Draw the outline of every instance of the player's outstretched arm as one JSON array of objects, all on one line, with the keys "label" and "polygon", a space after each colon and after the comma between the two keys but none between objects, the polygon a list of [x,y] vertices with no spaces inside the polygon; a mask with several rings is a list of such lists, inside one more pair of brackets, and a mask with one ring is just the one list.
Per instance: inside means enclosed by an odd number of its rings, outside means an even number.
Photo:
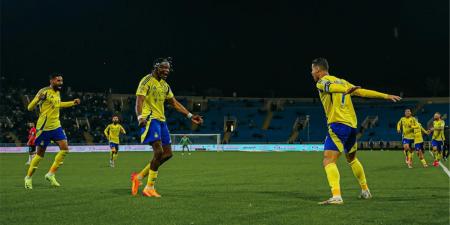
[{"label": "player's outstretched arm", "polygon": [[61,102],[60,104],[60,108],[66,108],[78,105],[80,104],[80,99],[76,98],[78,99],[74,99],[73,101]]},{"label": "player's outstretched arm", "polygon": [[367,98],[371,98],[386,99],[390,100],[394,102],[400,101],[402,98],[398,96],[394,95],[391,95],[375,91],[361,88],[362,87],[356,86],[348,90],[347,94],[351,94],[353,95],[362,97]]},{"label": "player's outstretched arm", "polygon": [[175,97],[173,97],[166,100],[176,109],[176,110],[184,115],[194,123],[197,124],[202,124],[203,122],[203,121],[202,117],[198,115],[194,115],[187,110],[184,106],[175,99]]}]

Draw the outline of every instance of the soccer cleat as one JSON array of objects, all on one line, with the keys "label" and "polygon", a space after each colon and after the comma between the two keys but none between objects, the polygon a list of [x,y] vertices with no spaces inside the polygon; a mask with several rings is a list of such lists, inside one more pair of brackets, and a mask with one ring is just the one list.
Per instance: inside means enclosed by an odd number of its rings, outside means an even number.
[{"label": "soccer cleat", "polygon": [[138,178],[138,173],[132,173],[131,176],[131,194],[134,196],[136,196],[138,192],[139,188],[139,187],[142,183],[141,182]]},{"label": "soccer cleat", "polygon": [[372,197],[372,196],[369,190],[362,190],[360,195],[359,196],[360,199],[371,199]]},{"label": "soccer cleat", "polygon": [[30,165],[30,161],[28,161],[24,164],[26,165]]},{"label": "soccer cleat", "polygon": [[110,160],[110,167],[114,168],[115,166],[115,164],[113,160]]},{"label": "soccer cleat", "polygon": [[191,153],[188,153],[188,155],[191,155]]},{"label": "soccer cleat", "polygon": [[30,178],[25,177],[24,182],[25,180],[25,189],[29,189],[29,190],[33,189],[32,184],[32,180],[31,176]]},{"label": "soccer cleat", "polygon": [[340,205],[344,203],[342,197],[333,197],[329,199],[318,203],[320,205]]},{"label": "soccer cleat", "polygon": [[413,168],[412,163],[409,163],[407,164],[408,168],[411,168],[409,169]]},{"label": "soccer cleat", "polygon": [[48,173],[45,175],[45,179],[50,182],[51,186],[57,187],[62,186],[57,182],[54,173],[53,175]]},{"label": "soccer cleat", "polygon": [[438,167],[439,165],[439,161],[435,160],[433,163],[433,166]]},{"label": "soccer cleat", "polygon": [[157,193],[155,189],[144,189],[142,193],[143,195],[147,197],[151,197],[160,198],[161,196],[161,195]]}]

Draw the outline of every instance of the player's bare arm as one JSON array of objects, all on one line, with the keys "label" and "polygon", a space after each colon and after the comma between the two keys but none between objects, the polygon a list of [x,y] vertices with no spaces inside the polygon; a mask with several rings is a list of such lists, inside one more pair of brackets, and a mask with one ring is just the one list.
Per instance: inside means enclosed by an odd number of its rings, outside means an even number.
[{"label": "player's bare arm", "polygon": [[203,123],[203,119],[201,116],[197,115],[192,115],[182,104],[177,101],[175,97],[171,98],[166,100],[169,102],[170,106],[171,105],[179,112],[183,114],[190,119],[193,123],[198,124],[198,125]]},{"label": "player's bare arm", "polygon": [[143,118],[142,115],[142,109],[145,97],[146,96],[141,95],[137,95],[136,100],[136,104],[135,108],[137,119],[138,117],[139,126],[144,126],[148,123],[147,122],[146,118]]}]

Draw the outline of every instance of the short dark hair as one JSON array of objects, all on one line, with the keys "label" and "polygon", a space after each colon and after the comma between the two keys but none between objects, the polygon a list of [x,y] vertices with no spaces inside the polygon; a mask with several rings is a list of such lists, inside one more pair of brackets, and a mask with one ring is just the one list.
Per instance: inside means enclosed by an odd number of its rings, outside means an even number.
[{"label": "short dark hair", "polygon": [[327,59],[323,58],[317,58],[312,61],[312,64],[319,67],[323,70],[327,70],[328,72],[329,66]]},{"label": "short dark hair", "polygon": [[155,68],[159,67],[162,63],[169,63],[172,68],[172,58],[170,57],[166,57],[168,58],[157,58],[155,61],[154,59],[153,66]]},{"label": "short dark hair", "polygon": [[49,79],[54,79],[54,78],[59,76],[63,76],[62,73],[54,72],[55,73],[51,73],[49,76]]}]

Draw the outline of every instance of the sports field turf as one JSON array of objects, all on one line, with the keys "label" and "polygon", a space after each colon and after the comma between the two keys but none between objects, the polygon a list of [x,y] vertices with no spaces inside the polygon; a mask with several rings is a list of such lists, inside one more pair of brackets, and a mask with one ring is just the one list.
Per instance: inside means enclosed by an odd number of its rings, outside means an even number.
[{"label": "sports field turf", "polygon": [[[321,224],[355,224],[359,225],[376,224],[449,224],[449,177],[439,168],[422,168],[415,157],[415,169],[407,169],[401,152],[385,151],[383,152],[359,152],[359,157],[365,168],[369,184],[374,198],[370,200],[357,200],[360,189],[350,169],[342,158],[338,165],[341,173],[341,183],[345,204],[338,206],[318,206],[317,202],[329,198],[329,190],[324,172],[321,166],[321,152],[252,153],[238,152],[198,152],[183,157],[178,153],[160,169],[157,188],[163,196],[161,199],[145,198],[140,195],[136,197],[130,196],[129,186],[130,172],[140,170],[151,156],[149,152],[120,153],[116,168],[108,168],[108,153],[70,153],[57,175],[62,187],[52,189],[43,178],[53,160],[54,154],[47,154],[33,178],[34,189],[30,191],[24,190],[23,183],[26,168],[25,164],[26,154],[0,154],[0,224],[145,224],[160,225],[183,224]],[[432,159],[427,154],[429,163]]]}]

